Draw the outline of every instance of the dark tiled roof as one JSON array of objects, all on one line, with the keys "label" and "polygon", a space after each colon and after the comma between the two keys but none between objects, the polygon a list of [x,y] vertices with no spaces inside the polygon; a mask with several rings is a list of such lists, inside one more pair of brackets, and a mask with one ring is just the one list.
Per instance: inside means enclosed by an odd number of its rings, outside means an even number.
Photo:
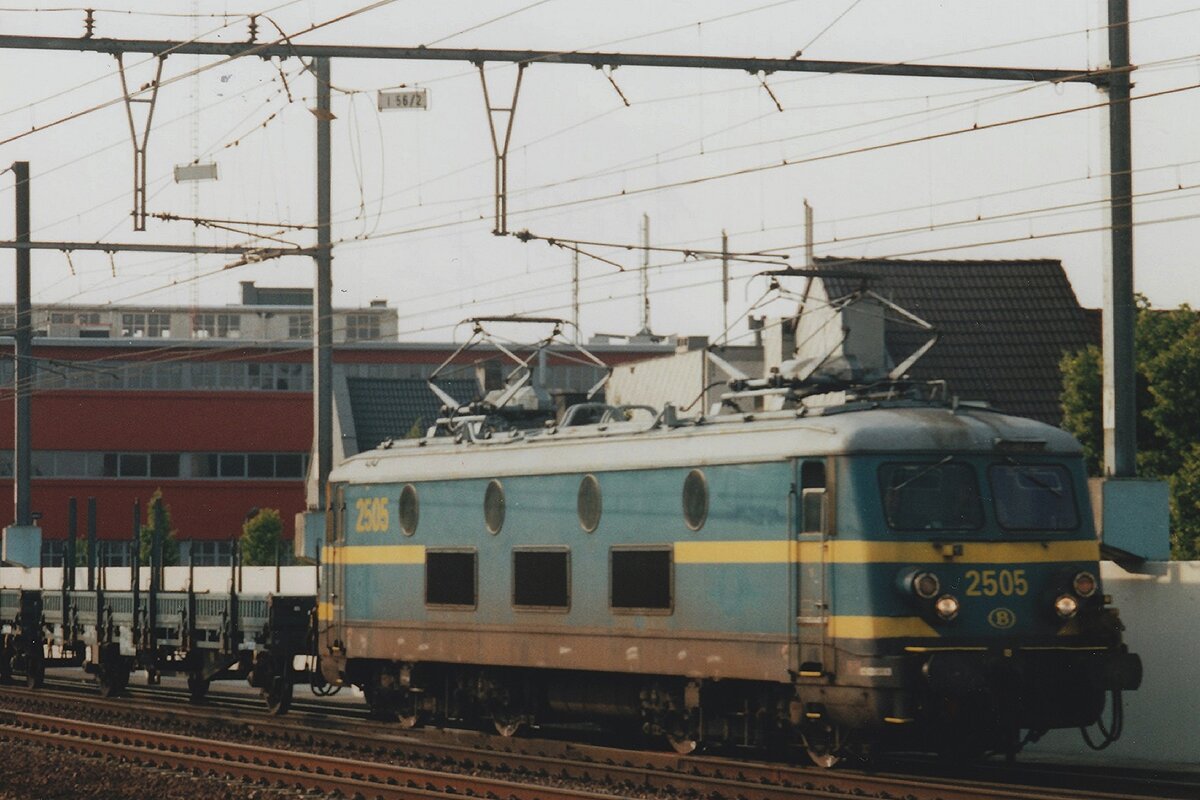
[{"label": "dark tiled roof", "polygon": [[[422,429],[431,425],[439,415],[441,402],[424,380],[348,377],[347,382],[359,453],[376,448],[380,442],[390,438],[404,438],[418,421]],[[447,379],[438,381],[438,386],[460,402],[469,402],[477,398],[479,390],[475,379]]]},{"label": "dark tiled roof", "polygon": [[[852,271],[870,276],[870,288],[937,327],[942,338],[909,372],[916,379],[946,379],[951,393],[965,400],[986,400],[998,409],[1057,425],[1061,422],[1059,361],[1064,353],[1077,350],[1092,342],[1091,326],[1077,301],[1059,260],[997,261],[936,261],[854,260],[817,258],[817,268]],[[887,350],[898,363],[928,338],[921,330],[898,322],[889,314],[886,330]],[[831,299],[859,289],[858,279],[833,275],[823,280]]]}]

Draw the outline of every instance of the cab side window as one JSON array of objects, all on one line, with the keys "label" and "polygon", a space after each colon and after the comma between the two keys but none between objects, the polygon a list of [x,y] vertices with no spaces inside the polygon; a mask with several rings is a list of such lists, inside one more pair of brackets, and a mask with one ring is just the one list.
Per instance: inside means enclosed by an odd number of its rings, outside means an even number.
[{"label": "cab side window", "polygon": [[806,461],[801,466],[801,533],[819,533],[825,530],[826,488],[826,480],[825,463],[818,461]]}]

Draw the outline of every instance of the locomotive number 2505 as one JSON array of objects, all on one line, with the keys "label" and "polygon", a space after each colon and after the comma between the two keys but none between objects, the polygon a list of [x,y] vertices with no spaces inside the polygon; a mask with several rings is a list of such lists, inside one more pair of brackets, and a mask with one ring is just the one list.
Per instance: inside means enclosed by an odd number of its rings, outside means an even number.
[{"label": "locomotive number 2505", "polygon": [[1023,596],[1028,592],[1029,586],[1024,569],[1008,570],[968,570],[965,574],[968,584],[965,593],[969,596],[985,596],[992,597],[998,595],[1010,596],[1015,595]]},{"label": "locomotive number 2505", "polygon": [[374,497],[370,498],[360,498],[355,501],[357,513],[355,525],[355,531],[360,533],[379,532],[388,530],[390,521],[387,498],[383,497]]}]

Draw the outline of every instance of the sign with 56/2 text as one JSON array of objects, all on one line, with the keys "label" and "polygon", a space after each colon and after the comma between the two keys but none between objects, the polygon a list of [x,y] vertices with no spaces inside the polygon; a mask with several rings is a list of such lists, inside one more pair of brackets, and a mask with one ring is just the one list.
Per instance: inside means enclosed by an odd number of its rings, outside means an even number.
[{"label": "sign with 56/2 text", "polygon": [[378,110],[427,110],[429,106],[428,90],[424,88],[416,89],[392,90],[378,90]]}]

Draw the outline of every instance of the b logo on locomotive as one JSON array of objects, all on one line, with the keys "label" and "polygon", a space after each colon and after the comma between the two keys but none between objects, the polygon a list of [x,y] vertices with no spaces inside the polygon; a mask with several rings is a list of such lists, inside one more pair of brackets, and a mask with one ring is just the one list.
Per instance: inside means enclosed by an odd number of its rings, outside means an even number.
[{"label": "b logo on locomotive", "polygon": [[999,629],[1008,629],[1014,626],[1016,619],[1016,615],[1009,609],[1002,607],[994,608],[988,615],[987,620],[992,627]]}]

